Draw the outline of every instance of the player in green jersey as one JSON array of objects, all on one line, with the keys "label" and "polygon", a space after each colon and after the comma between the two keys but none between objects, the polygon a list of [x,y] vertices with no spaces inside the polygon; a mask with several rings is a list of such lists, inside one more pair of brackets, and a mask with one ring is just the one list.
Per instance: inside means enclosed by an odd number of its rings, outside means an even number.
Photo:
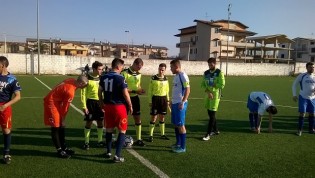
[{"label": "player in green jersey", "polygon": [[93,121],[97,121],[98,146],[101,147],[105,146],[103,142],[103,124],[104,114],[98,103],[99,98],[98,97],[98,92],[100,76],[103,70],[103,64],[97,61],[95,61],[92,65],[92,71],[91,73],[87,73],[87,77],[89,81],[87,87],[81,90],[81,99],[82,109],[85,115],[84,119],[86,122],[84,132],[85,142],[83,146],[83,149],[88,150],[89,148],[89,143],[91,127]]},{"label": "player in green jersey", "polygon": [[162,62],[159,66],[158,70],[158,74],[152,76],[149,84],[148,95],[149,101],[149,105],[151,109],[150,113],[151,117],[151,119],[149,127],[149,137],[148,141],[153,143],[153,134],[157,117],[158,115],[159,119],[159,123],[161,135],[161,138],[164,139],[169,140],[169,138],[165,136],[165,116],[167,113],[167,109],[169,106],[169,83],[167,78],[164,74],[166,69],[166,64]]},{"label": "player in green jersey", "polygon": [[122,71],[122,73],[121,73],[124,77],[128,86],[128,92],[130,93],[130,97],[132,104],[133,109],[133,113],[132,114],[135,122],[136,132],[136,137],[137,141],[135,141],[134,145],[139,146],[145,146],[145,145],[141,138],[141,122],[140,113],[140,100],[138,95],[140,95],[145,94],[145,90],[141,88],[141,75],[140,70],[143,66],[143,60],[140,58],[136,58],[133,63],[130,67]]},{"label": "player in green jersey", "polygon": [[221,71],[220,69],[216,68],[216,59],[214,58],[209,58],[208,61],[209,70],[204,71],[203,79],[201,85],[202,88],[205,89],[205,109],[206,107],[208,113],[209,119],[208,127],[206,135],[202,138],[205,142],[209,140],[211,135],[215,135],[219,134],[218,127],[217,129],[216,115],[215,115],[218,108],[221,96],[221,90],[224,88],[225,84],[225,80],[224,75]]}]

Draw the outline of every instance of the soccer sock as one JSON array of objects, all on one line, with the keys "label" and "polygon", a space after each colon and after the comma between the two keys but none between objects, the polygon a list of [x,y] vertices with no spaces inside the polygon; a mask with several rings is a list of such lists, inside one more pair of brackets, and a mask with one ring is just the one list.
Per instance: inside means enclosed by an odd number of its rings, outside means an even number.
[{"label": "soccer sock", "polygon": [[106,132],[105,136],[106,142],[107,153],[111,153],[112,143],[112,133]]},{"label": "soccer sock", "polygon": [[119,132],[118,137],[116,148],[116,152],[115,155],[119,157],[121,157],[121,151],[125,141],[125,135],[124,133],[120,133]]},{"label": "soccer sock", "polygon": [[253,113],[249,113],[249,117],[250,127],[253,128],[255,127],[254,122],[254,114]]},{"label": "soccer sock", "polygon": [[314,126],[314,116],[309,116],[308,120],[309,118],[309,132],[313,132]]},{"label": "soccer sock", "polygon": [[89,128],[87,128],[85,127],[84,131],[85,143],[89,143],[90,133],[91,129]]},{"label": "soccer sock", "polygon": [[141,140],[141,123],[135,125],[136,131],[136,138],[137,140]]},{"label": "soccer sock", "polygon": [[179,134],[181,139],[181,144],[180,145],[182,149],[185,149],[186,147],[186,133],[182,133],[184,134]]},{"label": "soccer sock", "polygon": [[65,127],[60,127],[59,130],[59,138],[61,147],[63,150],[67,148],[65,141]]},{"label": "soccer sock", "polygon": [[298,130],[301,131],[303,130],[304,121],[304,117],[301,117],[300,115],[298,122],[299,126],[298,124]]},{"label": "soccer sock", "polygon": [[153,136],[155,125],[155,123],[154,122],[150,122],[149,129],[149,136]]},{"label": "soccer sock", "polygon": [[175,131],[176,141],[176,145],[181,145],[180,134],[179,135],[179,130],[176,126]]},{"label": "soccer sock", "polygon": [[208,110],[208,114],[209,118],[208,127],[207,134],[210,134],[211,133],[214,126],[215,120],[215,111],[212,111]]},{"label": "soccer sock", "polygon": [[97,128],[98,139],[98,143],[102,142],[103,140],[103,127],[99,127],[101,128]]},{"label": "soccer sock", "polygon": [[3,134],[4,138],[4,146],[3,155],[8,155],[10,151],[11,139],[11,133],[7,134]]},{"label": "soccer sock", "polygon": [[61,149],[61,146],[59,136],[59,128],[55,127],[51,127],[51,134],[52,140],[54,144],[56,149],[59,150],[57,149]]},{"label": "soccer sock", "polygon": [[161,136],[165,135],[165,122],[160,121],[159,123]]},{"label": "soccer sock", "polygon": [[259,124],[258,121],[259,123],[258,118],[258,113],[254,113],[253,116],[254,114],[254,120],[255,128],[257,128]]}]

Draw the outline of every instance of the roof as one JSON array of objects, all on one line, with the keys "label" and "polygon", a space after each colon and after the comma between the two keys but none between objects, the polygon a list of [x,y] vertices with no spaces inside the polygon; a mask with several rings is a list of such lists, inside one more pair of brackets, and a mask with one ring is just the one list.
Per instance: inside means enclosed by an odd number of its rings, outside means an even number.
[{"label": "roof", "polygon": [[256,33],[251,31],[243,30],[238,30],[232,29],[222,28],[221,31],[227,31],[231,32],[244,33],[252,36],[258,34]]},{"label": "roof", "polygon": [[294,42],[293,40],[289,39],[286,35],[282,34],[276,34],[274,35],[260,36],[252,37],[248,37],[247,40],[252,40],[258,42],[262,42],[263,40],[268,44],[273,43],[276,38],[278,41],[278,43],[290,43]]},{"label": "roof", "polygon": [[249,27],[238,21],[228,20],[221,19],[223,20],[212,21],[214,20],[211,21],[197,20],[198,19],[194,20],[194,22],[198,22],[203,23],[208,25],[221,27],[222,26],[215,23],[219,23],[221,22],[226,23],[234,23],[239,25],[245,28],[247,28]]}]

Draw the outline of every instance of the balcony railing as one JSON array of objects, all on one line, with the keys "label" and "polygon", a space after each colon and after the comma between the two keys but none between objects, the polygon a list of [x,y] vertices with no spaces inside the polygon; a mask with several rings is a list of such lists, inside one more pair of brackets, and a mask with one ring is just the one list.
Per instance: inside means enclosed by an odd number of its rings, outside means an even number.
[{"label": "balcony railing", "polygon": [[[249,47],[253,47],[256,45],[253,43],[249,43],[239,42],[235,42],[229,41],[228,44],[230,46],[241,47],[246,48],[247,47],[251,48]],[[221,45],[223,46],[227,46],[227,41],[221,41]]]}]

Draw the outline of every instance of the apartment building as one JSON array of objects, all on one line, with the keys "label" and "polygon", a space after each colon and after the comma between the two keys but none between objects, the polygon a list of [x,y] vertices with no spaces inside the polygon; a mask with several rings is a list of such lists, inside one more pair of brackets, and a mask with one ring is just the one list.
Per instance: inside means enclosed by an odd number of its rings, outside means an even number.
[{"label": "apartment building", "polygon": [[[300,62],[315,62],[315,39],[311,38],[304,38],[298,37],[293,39],[294,42],[292,44],[293,49],[292,53],[292,57],[295,61]],[[282,44],[285,45],[287,44]]]},{"label": "apartment building", "polygon": [[0,41],[0,53],[24,53],[25,49],[25,43],[21,42],[6,42]]},{"label": "apartment building", "polygon": [[183,28],[179,29],[180,33],[175,35],[176,37],[180,37],[180,42],[176,44],[176,47],[180,49],[179,57],[184,60],[206,60],[210,57],[214,57],[219,59],[230,58],[234,60],[244,58],[246,48],[254,47],[254,43],[248,43],[246,40],[247,37],[252,36],[256,34],[255,32],[247,31],[248,27],[240,22],[236,21],[226,20],[209,21],[199,20],[194,20],[196,23],[196,25]]},{"label": "apartment building", "polygon": [[[95,42],[73,41],[57,39],[40,39],[41,49],[41,54],[60,55],[85,56],[113,57],[123,58],[127,58],[131,57],[132,58],[142,56],[147,58],[151,58],[160,59],[167,58],[167,52],[168,48],[162,46],[144,45],[122,44],[106,42]],[[37,51],[37,39],[26,38],[26,45],[28,50],[32,49]]]},{"label": "apartment building", "polygon": [[[291,61],[291,43],[294,42],[285,36],[287,35],[280,34],[264,36],[253,36],[257,33],[248,30],[247,26],[240,22],[236,21],[221,20],[215,21],[194,20],[196,25],[179,29],[181,33],[174,35],[180,38],[180,42],[175,45],[180,49],[179,57],[184,60],[206,60],[210,57],[215,57],[221,61],[238,62],[270,62]],[[279,55],[279,51],[285,52],[287,56]],[[286,46],[280,45],[280,43],[286,43]]]}]

